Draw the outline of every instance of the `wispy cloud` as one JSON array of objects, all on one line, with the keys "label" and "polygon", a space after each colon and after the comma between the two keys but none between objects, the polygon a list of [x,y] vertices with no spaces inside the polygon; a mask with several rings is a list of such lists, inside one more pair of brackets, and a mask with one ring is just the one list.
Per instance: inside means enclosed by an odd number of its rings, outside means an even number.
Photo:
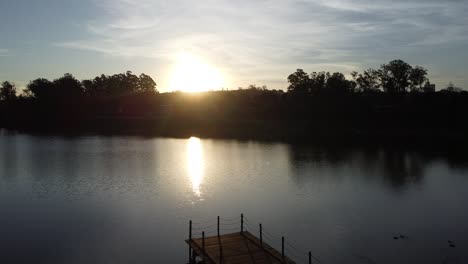
[{"label": "wispy cloud", "polygon": [[10,51],[7,49],[1,49],[0,47],[0,57],[10,56],[12,55]]},{"label": "wispy cloud", "polygon": [[188,1],[179,0],[167,1],[141,0],[95,0],[95,5],[102,10],[102,16],[83,24],[89,35],[89,39],[77,39],[55,44],[62,47],[94,51],[113,56],[154,58],[167,60],[180,50],[190,51],[206,58],[223,69],[238,80],[258,79],[274,81],[300,66],[310,70],[333,70],[348,71],[364,68],[384,58],[401,54],[410,54],[423,48],[434,49],[439,45],[467,42],[468,30],[467,6],[465,1],[407,0],[397,0],[390,2],[386,0],[266,0],[252,1],[244,0],[234,1],[222,0]]}]

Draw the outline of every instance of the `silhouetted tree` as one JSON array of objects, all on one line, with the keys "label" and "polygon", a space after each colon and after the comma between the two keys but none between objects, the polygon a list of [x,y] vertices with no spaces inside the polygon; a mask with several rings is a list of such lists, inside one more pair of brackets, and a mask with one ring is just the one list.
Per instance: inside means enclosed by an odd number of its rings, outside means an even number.
[{"label": "silhouetted tree", "polygon": [[127,73],[116,74],[109,76],[103,75],[95,77],[93,80],[86,80],[82,81],[82,85],[84,88],[86,94],[90,95],[99,96],[103,96],[126,95],[138,92],[151,93],[157,93],[156,86],[156,82],[149,76],[143,73],[139,77],[135,75],[130,71],[125,72]]},{"label": "silhouetted tree", "polygon": [[0,100],[8,101],[12,101],[16,99],[16,89],[15,85],[7,81],[3,82],[0,88]]},{"label": "silhouetted tree", "polygon": [[27,85],[26,92],[28,94],[32,97],[38,100],[49,100],[53,98],[56,95],[55,86],[52,82],[46,79],[42,78],[39,78],[32,81]]},{"label": "silhouetted tree", "polygon": [[93,85],[93,81],[88,79],[84,80],[83,81],[82,79],[81,84],[83,88],[83,91],[88,94],[91,89],[92,91]]},{"label": "silhouetted tree", "polygon": [[381,80],[381,84],[384,90],[385,91],[392,94],[405,92],[410,83],[410,76],[412,71],[412,67],[407,63],[401,60],[393,60],[387,64],[383,64],[379,71],[379,75]]},{"label": "silhouetted tree", "polygon": [[75,78],[72,74],[68,73],[61,77],[53,81],[54,89],[58,94],[61,97],[68,97],[70,98],[80,96],[83,94],[83,88],[80,81]]},{"label": "silhouetted tree", "polygon": [[267,90],[267,86],[266,85],[260,86],[255,85],[257,84],[250,84],[247,88],[247,90],[259,91],[263,91]]},{"label": "silhouetted tree", "polygon": [[311,80],[308,74],[301,69],[297,69],[296,72],[288,76],[288,81],[290,85],[287,87],[288,91],[298,93],[308,93],[310,90]]},{"label": "silhouetted tree", "polygon": [[427,69],[424,68],[420,66],[416,66],[411,70],[409,78],[411,83],[411,90],[415,92],[417,88],[420,91],[422,91],[423,87],[423,83],[427,82],[428,80],[427,76],[426,78],[427,73]]},{"label": "silhouetted tree", "polygon": [[440,90],[441,92],[448,93],[446,92],[453,93],[468,93],[465,91],[462,90],[464,89],[455,86],[453,82],[449,82],[448,86],[444,89]]},{"label": "silhouetted tree", "polygon": [[138,76],[137,76],[130,71],[128,71],[124,74],[126,75],[120,75],[118,76],[122,78],[118,80],[120,81],[120,87],[122,90],[121,94],[130,94],[138,91],[139,85],[139,80]]},{"label": "silhouetted tree", "polygon": [[102,96],[110,94],[109,91],[110,90],[108,86],[110,85],[109,77],[103,74],[101,75],[96,77],[92,80],[83,80],[82,83],[85,93],[86,94],[92,96]]},{"label": "silhouetted tree", "polygon": [[322,71],[323,72],[312,72],[310,76],[310,83],[311,81],[310,88],[310,92],[313,93],[319,93],[323,91],[326,87],[328,73],[326,73]]},{"label": "silhouetted tree", "polygon": [[352,72],[351,74],[357,86],[357,89],[362,92],[367,92],[378,91],[380,87],[380,81],[379,74],[378,70],[377,70],[370,68],[366,70],[361,74],[360,74],[356,72]]},{"label": "silhouetted tree", "polygon": [[298,69],[296,72],[288,76],[288,81],[290,84],[288,88],[288,92],[308,94],[333,93],[346,93],[353,92],[357,84],[353,81],[346,80],[344,74],[338,72],[332,73],[321,71],[323,72],[312,72],[310,76],[301,69]]},{"label": "silhouetted tree", "polygon": [[455,91],[455,87],[453,83],[454,82],[449,82],[449,83],[446,89],[447,91],[454,92]]},{"label": "silhouetted tree", "polygon": [[156,89],[157,84],[156,83],[151,77],[143,73],[141,74],[140,74],[138,82],[138,91],[141,92],[157,93],[158,92]]},{"label": "silhouetted tree", "polygon": [[353,83],[347,80],[343,74],[338,72],[331,74],[327,72],[326,77],[327,75],[326,82],[326,88],[328,92],[330,92],[338,94],[342,94],[352,92],[354,87]]}]

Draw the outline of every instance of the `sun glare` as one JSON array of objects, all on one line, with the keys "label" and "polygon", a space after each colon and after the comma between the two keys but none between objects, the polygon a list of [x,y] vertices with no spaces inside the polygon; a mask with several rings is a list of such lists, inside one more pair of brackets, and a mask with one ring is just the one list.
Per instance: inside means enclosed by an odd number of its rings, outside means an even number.
[{"label": "sun glare", "polygon": [[202,58],[190,53],[183,52],[178,54],[176,57],[176,63],[171,71],[171,75],[169,81],[169,90],[174,91],[195,92],[199,92],[218,89],[222,88],[224,84],[224,80],[223,76],[219,70],[202,59]]},{"label": "sun glare", "polygon": [[200,188],[203,178],[204,165],[203,158],[203,151],[201,141],[199,138],[191,137],[187,143],[187,171],[190,178],[192,184],[192,188],[193,192],[196,196],[201,197],[201,188]]}]

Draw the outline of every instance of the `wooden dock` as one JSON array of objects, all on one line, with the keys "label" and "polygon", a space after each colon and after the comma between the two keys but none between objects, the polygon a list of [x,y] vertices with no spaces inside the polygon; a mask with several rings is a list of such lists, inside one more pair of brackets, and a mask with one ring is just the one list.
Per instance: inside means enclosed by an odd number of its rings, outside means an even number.
[{"label": "wooden dock", "polygon": [[[209,220],[202,223],[193,223],[190,219],[189,226],[189,238],[185,240],[189,247],[189,263],[192,264],[200,263],[213,264],[221,263],[226,264],[247,264],[254,263],[261,264],[278,263],[291,264],[295,263],[293,260],[285,255],[285,238],[281,236],[281,251],[277,250],[265,241],[264,238],[267,234],[260,223],[258,227],[258,238],[244,228],[244,225],[253,231],[252,226],[248,224],[242,213],[241,216],[231,219],[221,219],[217,216],[217,222],[213,223]],[[310,250],[308,253],[309,263],[312,263],[312,256]],[[202,237],[193,237],[192,230],[198,233]],[[211,235],[216,231],[215,235],[205,236],[207,230]],[[225,234],[221,234],[222,231],[231,231]]]},{"label": "wooden dock", "polygon": [[259,264],[282,263],[286,263],[291,264],[295,262],[288,258],[266,243],[261,241],[253,235],[247,231],[239,232],[203,238],[195,238],[191,240],[186,240],[193,251],[192,254],[192,263],[195,263],[195,258],[198,257],[207,264],[215,264],[219,263],[232,264],[256,263]]}]

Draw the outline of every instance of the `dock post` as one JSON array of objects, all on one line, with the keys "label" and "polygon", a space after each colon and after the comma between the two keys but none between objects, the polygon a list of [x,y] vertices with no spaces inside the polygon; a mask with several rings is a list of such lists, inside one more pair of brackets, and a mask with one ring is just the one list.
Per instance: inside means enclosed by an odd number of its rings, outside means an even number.
[{"label": "dock post", "polygon": [[190,219],[189,224],[189,263],[192,263],[192,249],[191,245],[192,237],[192,222]]},{"label": "dock post", "polygon": [[242,212],[241,217],[241,233],[243,233],[244,220],[244,216]]},{"label": "dock post", "polygon": [[286,257],[285,256],[284,251],[284,239],[285,241],[284,236],[282,236],[282,258]]},{"label": "dock post", "polygon": [[189,238],[191,241],[192,235],[192,220],[190,220],[189,223]]},{"label": "dock post", "polygon": [[263,243],[262,228],[262,224],[259,224],[259,231],[260,235],[259,233],[260,237],[260,244],[263,248]]},{"label": "dock post", "polygon": [[312,264],[312,256],[311,251],[308,252],[309,262],[307,263]]},{"label": "dock post", "polygon": [[219,246],[219,263],[223,263],[223,254],[222,250],[221,241],[219,241],[220,245]]},{"label": "dock post", "polygon": [[219,238],[220,234],[220,218],[218,215],[217,220],[217,235]]},{"label": "dock post", "polygon": [[202,250],[203,258],[202,256],[203,263],[207,263],[204,261],[206,260],[205,245],[205,233],[203,230],[202,235]]},{"label": "dock post", "polygon": [[222,243],[220,237],[218,237],[219,247],[219,262],[220,264],[223,263],[223,256]]}]

